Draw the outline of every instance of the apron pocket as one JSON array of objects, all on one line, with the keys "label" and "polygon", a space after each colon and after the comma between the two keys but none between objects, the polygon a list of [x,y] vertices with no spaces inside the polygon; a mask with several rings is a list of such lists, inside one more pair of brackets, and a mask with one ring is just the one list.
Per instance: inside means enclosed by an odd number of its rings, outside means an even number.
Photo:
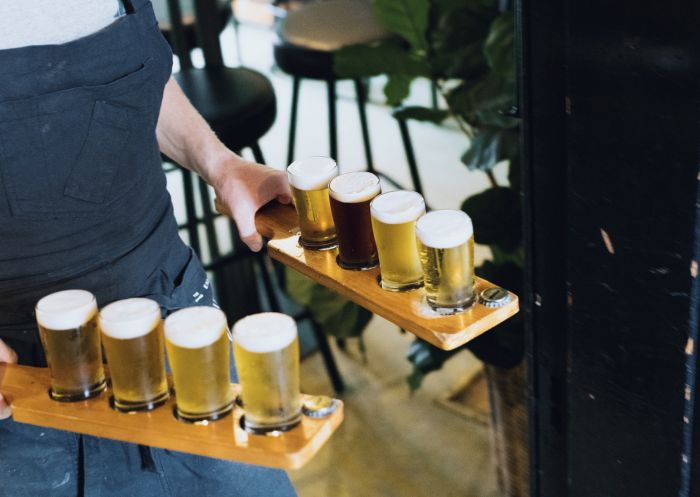
[{"label": "apron pocket", "polygon": [[119,160],[119,156],[128,137],[128,110],[105,101],[96,101],[93,110],[91,123],[85,142],[65,187],[64,194],[69,197],[93,203],[103,203],[108,195]]}]

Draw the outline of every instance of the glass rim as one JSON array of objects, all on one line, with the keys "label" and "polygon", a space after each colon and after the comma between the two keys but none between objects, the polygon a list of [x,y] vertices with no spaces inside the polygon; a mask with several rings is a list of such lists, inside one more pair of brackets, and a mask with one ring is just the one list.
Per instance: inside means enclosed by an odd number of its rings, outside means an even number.
[{"label": "glass rim", "polygon": [[[387,192],[383,192],[373,198],[370,203],[370,207],[371,215],[380,221],[386,224],[402,224],[406,222],[416,221],[421,217],[426,214],[426,208],[424,196],[416,191],[408,190],[394,190]],[[386,222],[375,215],[375,212],[383,212],[376,208],[376,202],[378,202],[385,197],[396,193],[408,193],[416,196],[421,200],[420,210],[416,209],[420,213],[408,221],[394,222]]]},{"label": "glass rim", "polygon": [[[309,156],[298,159],[289,164],[286,168],[287,173],[297,177],[307,177],[301,174],[296,173],[290,169],[295,165],[308,160],[325,159],[323,160],[329,161],[330,167],[323,171],[319,171],[322,173],[333,169],[337,169],[338,165],[336,161],[332,157],[317,155],[319,156]],[[318,172],[313,174],[318,174]]]},{"label": "glass rim", "polygon": [[127,300],[142,300],[151,302],[155,304],[154,313],[155,317],[156,311],[161,321],[163,321],[161,312],[160,311],[160,304],[154,300],[144,297],[129,297],[131,298],[117,300],[110,303],[106,305],[100,310],[99,315],[101,321],[112,323],[116,323],[131,322],[141,320],[145,318],[142,316],[131,316],[126,318],[114,319],[105,318],[103,313],[105,309],[106,309],[114,304]]},{"label": "glass rim", "polygon": [[[68,330],[83,326],[89,321],[97,316],[99,312],[96,297],[93,293],[87,290],[79,289],[65,289],[46,295],[37,301],[34,308],[36,320],[39,325],[52,330]],[[40,305],[47,302],[50,298],[69,292],[79,292],[91,298],[76,306],[64,307],[60,309],[42,309]]]},{"label": "glass rim", "polygon": [[352,193],[342,193],[333,188],[332,185],[337,179],[345,177],[349,175],[358,174],[369,175],[373,177],[372,183],[366,189],[374,189],[376,186],[380,187],[377,193],[367,199],[365,198],[367,195],[358,196],[359,200],[353,201],[345,201],[332,197],[337,201],[345,203],[359,203],[367,200],[371,201],[378,196],[382,194],[381,189],[381,180],[378,175],[369,171],[352,171],[340,174],[331,179],[328,186],[330,192],[340,195],[355,195]]},{"label": "glass rim", "polygon": [[[474,235],[473,223],[469,215],[464,211],[457,209],[438,209],[426,213],[419,217],[416,221],[415,229],[417,237],[421,242],[425,246],[438,249],[447,249],[459,246],[469,241]],[[436,234],[434,225],[432,233],[428,227],[422,226],[428,219],[443,215],[444,213],[457,214],[460,223],[449,226],[450,231],[445,234],[443,230],[439,230]]]}]

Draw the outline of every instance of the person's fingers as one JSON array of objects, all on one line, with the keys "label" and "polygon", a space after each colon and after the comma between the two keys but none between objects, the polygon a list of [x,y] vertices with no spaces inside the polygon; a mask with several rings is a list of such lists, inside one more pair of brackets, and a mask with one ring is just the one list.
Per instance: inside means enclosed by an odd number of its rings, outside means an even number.
[{"label": "person's fingers", "polygon": [[277,200],[279,203],[286,204],[290,204],[291,202],[291,197],[290,195],[282,194],[284,195],[279,195],[277,196]]},{"label": "person's fingers", "polygon": [[4,341],[0,339],[0,363],[13,363],[13,364],[17,363],[17,355],[13,349],[6,345]]},{"label": "person's fingers", "polygon": [[261,250],[263,246],[263,241],[261,236],[257,231],[255,223],[255,210],[250,208],[247,206],[239,206],[233,217],[239,232],[240,238],[252,251],[257,252]]},{"label": "person's fingers", "polygon": [[275,190],[275,196],[278,202],[285,204],[289,204],[291,201],[291,189],[289,185],[288,178],[286,173],[281,173],[276,175]]},{"label": "person's fingers", "polygon": [[0,392],[0,420],[2,420],[10,417],[12,413],[12,409],[11,407],[6,401],[3,395]]}]

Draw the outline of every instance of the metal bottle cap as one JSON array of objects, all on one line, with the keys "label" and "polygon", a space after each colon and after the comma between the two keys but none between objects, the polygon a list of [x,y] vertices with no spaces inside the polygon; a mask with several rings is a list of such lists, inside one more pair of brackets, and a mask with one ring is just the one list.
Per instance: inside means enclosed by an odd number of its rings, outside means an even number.
[{"label": "metal bottle cap", "polygon": [[510,293],[505,289],[498,287],[491,287],[482,291],[479,296],[479,303],[490,308],[496,308],[504,306],[512,300]]},{"label": "metal bottle cap", "polygon": [[322,395],[310,396],[304,399],[302,409],[303,414],[315,419],[324,418],[332,414],[337,409],[338,401],[330,397]]}]

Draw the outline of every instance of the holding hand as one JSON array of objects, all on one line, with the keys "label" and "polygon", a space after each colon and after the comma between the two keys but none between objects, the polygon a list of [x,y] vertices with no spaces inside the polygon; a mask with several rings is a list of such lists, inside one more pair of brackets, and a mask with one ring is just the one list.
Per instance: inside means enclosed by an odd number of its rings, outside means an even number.
[{"label": "holding hand", "polygon": [[[0,363],[6,363],[17,364],[17,356],[15,352],[0,339]],[[0,394],[0,420],[5,419],[11,416],[12,411],[10,406],[9,406],[1,392]]]}]

